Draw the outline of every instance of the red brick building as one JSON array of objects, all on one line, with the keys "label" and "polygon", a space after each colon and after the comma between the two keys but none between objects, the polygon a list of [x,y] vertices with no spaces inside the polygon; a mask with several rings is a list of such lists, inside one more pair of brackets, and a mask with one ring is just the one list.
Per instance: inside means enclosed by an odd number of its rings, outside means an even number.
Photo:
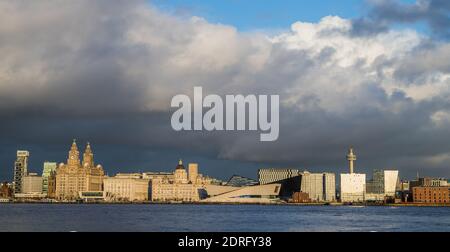
[{"label": "red brick building", "polygon": [[450,203],[450,187],[446,186],[447,187],[414,187],[413,190],[413,201],[416,203]]},{"label": "red brick building", "polygon": [[308,193],[300,192],[295,192],[292,197],[292,202],[295,203],[307,203],[311,202],[311,200]]}]

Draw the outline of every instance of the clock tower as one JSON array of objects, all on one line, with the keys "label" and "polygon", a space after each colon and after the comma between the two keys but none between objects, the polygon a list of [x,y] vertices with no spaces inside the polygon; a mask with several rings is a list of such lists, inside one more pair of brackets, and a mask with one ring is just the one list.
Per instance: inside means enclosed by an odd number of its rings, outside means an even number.
[{"label": "clock tower", "polygon": [[68,159],[67,163],[69,167],[73,167],[77,168],[80,166],[80,162],[79,153],[76,142],[76,140],[74,139],[70,150],[69,152]]}]

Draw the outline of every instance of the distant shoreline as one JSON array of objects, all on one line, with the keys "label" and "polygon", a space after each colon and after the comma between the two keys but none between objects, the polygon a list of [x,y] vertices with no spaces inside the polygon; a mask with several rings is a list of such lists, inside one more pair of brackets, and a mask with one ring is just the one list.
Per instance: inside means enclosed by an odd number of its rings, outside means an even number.
[{"label": "distant shoreline", "polygon": [[425,203],[391,203],[387,204],[381,203],[360,203],[346,204],[337,202],[333,203],[286,203],[282,202],[278,203],[234,203],[230,202],[226,203],[200,202],[152,202],[148,201],[144,202],[81,202],[56,202],[34,201],[12,201],[8,202],[0,202],[0,205],[5,204],[44,204],[67,205],[250,205],[273,206],[319,206],[328,207],[338,206],[361,207],[450,207],[450,203],[445,204]]}]

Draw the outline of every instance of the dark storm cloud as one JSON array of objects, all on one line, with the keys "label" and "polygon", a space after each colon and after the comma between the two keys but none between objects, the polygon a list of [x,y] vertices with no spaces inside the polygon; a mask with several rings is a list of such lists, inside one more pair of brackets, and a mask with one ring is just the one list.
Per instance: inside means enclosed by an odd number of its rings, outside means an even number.
[{"label": "dark storm cloud", "polygon": [[[427,169],[430,174],[449,176],[450,146],[447,140],[450,136],[449,85],[448,45],[444,42],[436,43],[411,31],[393,31],[384,26],[374,27],[369,24],[373,19],[358,23],[336,17],[326,17],[317,23],[294,23],[291,31],[271,37],[262,33],[241,33],[231,26],[212,24],[198,17],[175,17],[161,12],[144,1],[1,1],[0,7],[0,140],[1,177],[11,176],[15,149],[29,148],[32,153],[33,167],[37,171],[45,159],[64,162],[72,138],[78,138],[81,149],[88,140],[94,147],[97,161],[103,164],[110,174],[120,171],[171,170],[178,157],[200,162],[203,172],[224,178],[235,173],[255,177],[255,169],[264,166],[285,166],[338,172],[345,171],[345,151],[352,144],[358,151],[358,168],[363,171],[378,168],[398,167],[405,176],[412,175],[419,169]],[[279,94],[281,101],[279,142],[259,143],[259,132],[174,132],[170,125],[170,99],[177,94],[192,94],[193,86],[202,86],[205,94]],[[351,31],[365,35],[358,38]]]},{"label": "dark storm cloud", "polygon": [[414,3],[403,3],[398,0],[374,0],[368,1],[371,5],[371,8],[367,17],[360,18],[354,20],[354,33],[360,35],[369,34],[375,32],[382,32],[386,31],[390,24],[397,23],[406,23],[425,22],[431,29],[433,33],[442,38],[450,38],[450,2],[446,0],[418,0]]}]

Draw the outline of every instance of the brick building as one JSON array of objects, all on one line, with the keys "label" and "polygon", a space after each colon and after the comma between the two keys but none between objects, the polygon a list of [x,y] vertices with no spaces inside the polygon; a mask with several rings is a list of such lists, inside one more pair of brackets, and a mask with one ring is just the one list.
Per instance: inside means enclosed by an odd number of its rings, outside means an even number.
[{"label": "brick building", "polygon": [[450,187],[446,186],[444,187],[414,187],[413,190],[413,201],[417,203],[450,203]]}]

